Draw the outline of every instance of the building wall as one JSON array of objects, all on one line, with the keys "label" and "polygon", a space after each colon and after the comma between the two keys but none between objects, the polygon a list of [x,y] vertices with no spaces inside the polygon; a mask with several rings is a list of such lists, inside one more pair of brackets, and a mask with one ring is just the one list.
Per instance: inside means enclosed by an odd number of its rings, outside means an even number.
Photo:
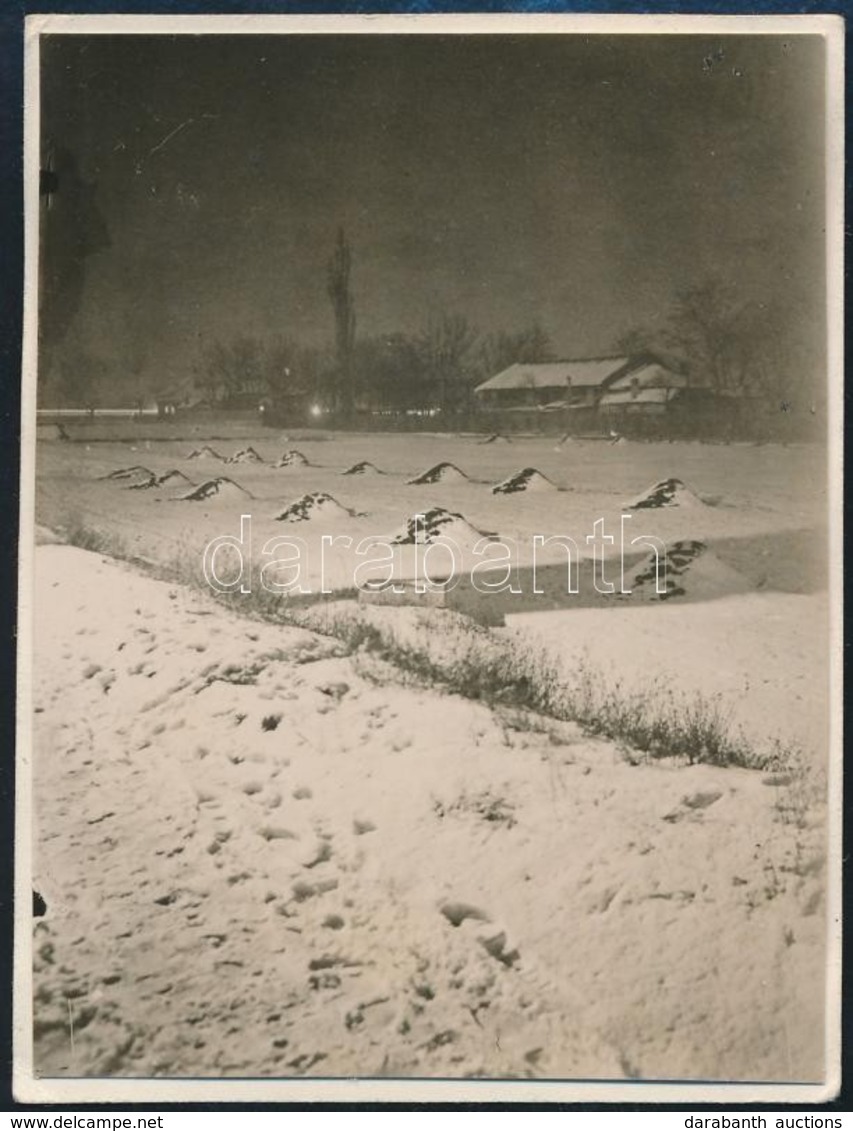
[{"label": "building wall", "polygon": [[484,409],[501,409],[542,405],[564,400],[574,405],[594,406],[597,402],[598,390],[595,386],[573,387],[561,385],[557,386],[535,388],[527,387],[485,391],[476,395],[475,400],[477,405]]},{"label": "building wall", "polygon": [[668,410],[668,404],[657,402],[626,402],[614,404],[604,404],[598,407],[600,414],[605,417],[612,418],[635,415],[656,416],[664,416]]}]

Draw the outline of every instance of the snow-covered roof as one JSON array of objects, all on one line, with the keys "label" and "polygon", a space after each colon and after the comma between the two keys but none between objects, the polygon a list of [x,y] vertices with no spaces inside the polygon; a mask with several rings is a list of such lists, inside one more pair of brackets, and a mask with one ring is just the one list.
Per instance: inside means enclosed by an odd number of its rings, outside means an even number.
[{"label": "snow-covered roof", "polygon": [[476,392],[523,389],[539,389],[575,387],[598,387],[629,363],[629,358],[625,356],[570,360],[540,363],[516,363],[476,387]]},{"label": "snow-covered roof", "polygon": [[684,388],[689,384],[685,375],[674,372],[658,362],[648,362],[636,368],[631,369],[620,375],[607,384],[607,393],[636,386],[641,389],[668,388]]}]

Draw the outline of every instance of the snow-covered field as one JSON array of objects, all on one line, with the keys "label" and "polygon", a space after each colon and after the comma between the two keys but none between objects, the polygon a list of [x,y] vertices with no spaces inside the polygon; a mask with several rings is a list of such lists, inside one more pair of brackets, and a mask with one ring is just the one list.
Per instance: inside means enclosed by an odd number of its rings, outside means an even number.
[{"label": "snow-covered field", "polygon": [[[402,539],[415,513],[449,512],[454,533],[487,532],[518,548],[517,593],[462,595],[452,607],[498,614],[493,638],[553,655],[569,682],[580,665],[630,692],[715,696],[750,742],[802,748],[795,769],[769,772],[644,758],[575,727],[421,687],[367,652],[347,653],[332,636],[247,619],[205,594],[76,547],[43,544],[36,552],[34,883],[48,906],[35,931],[35,1066],[43,1075],[224,1076],[345,1075],[819,1080],[823,1077],[828,629],[825,463],[818,448],[641,444],[412,435],[284,436],[271,432],[210,447],[233,462],[216,460],[201,443],[41,444],[38,453],[37,522],[55,531],[97,530],[146,563],[199,563],[205,545],[252,515],[252,564],[269,538],[299,535],[306,588],[319,588],[322,536]],[[642,582],[645,549],[627,554],[631,596],[597,594],[585,561],[578,595],[562,587],[564,552],[551,548],[544,594],[532,593],[530,548],[535,535],[569,535],[583,550],[597,520],[618,540],[621,514],[630,513],[630,534],[660,539],[671,551],[676,589],[663,601]],[[416,638],[437,631],[451,644],[465,617],[424,607],[359,610]],[[329,600],[346,609],[356,556],[340,542],[325,556]],[[624,510],[672,478],[678,505]],[[618,541],[603,568],[619,587]],[[401,545],[402,573],[411,568],[416,547]]]}]

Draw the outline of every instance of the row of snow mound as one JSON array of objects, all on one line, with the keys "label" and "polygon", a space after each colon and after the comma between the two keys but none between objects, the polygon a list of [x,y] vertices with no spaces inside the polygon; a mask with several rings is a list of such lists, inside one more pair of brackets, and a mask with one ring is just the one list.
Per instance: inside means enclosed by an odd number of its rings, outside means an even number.
[{"label": "row of snow mound", "polygon": [[163,472],[157,472],[143,465],[135,465],[116,469],[98,478],[102,481],[114,482],[128,490],[145,490],[166,487],[176,487],[182,484],[193,485],[192,481],[180,470],[173,468]]},{"label": "row of snow mound", "polygon": [[191,488],[184,493],[172,497],[171,501],[206,501],[215,498],[226,500],[240,500],[253,497],[246,489],[228,477],[216,477],[197,485],[178,469],[172,469],[161,474],[141,467],[121,469],[100,478],[123,483],[128,490],[147,490],[168,487],[176,488],[182,486]]},{"label": "row of snow mound", "polygon": [[[677,478],[671,477],[657,482],[632,501],[626,505],[626,509],[635,510],[680,507],[700,507],[705,505],[698,495]],[[535,467],[524,467],[491,488],[493,495],[508,495],[526,492],[557,491],[561,488]],[[452,463],[444,462],[435,465],[418,476],[407,481],[408,485],[432,485],[448,482],[470,481],[468,476]]]},{"label": "row of snow mound", "polygon": [[[275,516],[276,521],[296,522],[337,519],[348,517],[364,517],[356,511],[341,504],[332,496],[325,492],[311,492],[303,495],[290,504],[281,512]],[[174,501],[197,502],[216,500],[228,501],[233,500],[241,501],[253,498],[250,492],[228,477],[218,477],[207,481],[191,491],[177,497]]]},{"label": "row of snow mound", "polygon": [[236,452],[224,461],[229,464],[244,463],[264,463],[263,459],[253,447],[249,446]]},{"label": "row of snow mound", "polygon": [[[260,464],[265,462],[258,452],[251,446],[236,452],[227,458],[208,445],[189,452],[184,459],[213,461],[231,464],[242,463],[251,463]],[[278,469],[312,467],[308,458],[299,449],[291,449],[284,452],[271,466]],[[353,465],[342,472],[342,475],[385,474],[370,462],[364,460]]]},{"label": "row of snow mound", "polygon": [[[624,506],[626,510],[705,507],[703,500],[679,479],[670,477],[659,481]],[[98,478],[103,480],[122,481],[132,489],[145,489],[158,488],[170,483],[175,487],[182,481],[191,485],[191,480],[176,468],[159,474],[140,464],[128,467],[118,468]],[[559,487],[535,467],[524,467],[491,488],[494,495],[509,495],[528,492],[559,491]],[[407,485],[434,485],[444,482],[467,481],[468,477],[452,464],[446,462],[435,465],[420,475],[407,481]],[[384,475],[385,473],[368,461],[362,461],[353,465],[340,474],[348,476]],[[254,448],[247,448],[224,461],[228,463],[249,462],[263,462]],[[310,466],[302,454],[294,450],[286,453],[276,466]],[[186,458],[208,458],[203,452],[211,452],[216,459],[223,459],[209,448],[198,450]],[[219,480],[214,479],[201,486],[211,494]],[[221,478],[223,484],[232,484],[232,480]]]},{"label": "row of snow mound", "polygon": [[[452,539],[458,546],[469,546],[485,538],[494,539],[498,534],[478,529],[460,513],[448,511],[440,507],[433,507],[411,517],[404,526],[390,541],[390,545],[424,545],[433,543],[442,538]],[[309,492],[295,500],[275,517],[276,521],[291,523],[329,521],[366,517],[363,513],[344,505],[327,492]],[[214,499],[245,499],[251,495],[230,479],[221,477],[204,483],[192,491],[178,497],[177,501],[199,502]]]},{"label": "row of snow mound", "polygon": [[[450,539],[460,546],[470,546],[484,538],[495,539],[498,534],[478,529],[464,515],[436,506],[412,516],[388,544],[401,546],[431,544],[443,538]],[[363,513],[344,505],[327,492],[309,492],[295,500],[275,517],[276,521],[291,523],[329,521],[366,517]],[[216,499],[239,499],[251,498],[248,492],[230,479],[220,477],[209,481],[178,497],[175,501],[201,502]]]},{"label": "row of snow mound", "polygon": [[[512,494],[528,491],[559,490],[556,484],[535,468],[525,466],[491,488],[493,494]],[[455,465],[449,462],[441,462],[406,482],[411,486],[434,485],[445,483],[471,482],[470,477]]]},{"label": "row of snow mound", "polygon": [[[704,541],[691,539],[673,542],[661,554],[653,553],[636,565],[626,578],[628,591],[619,595],[622,600],[660,602],[672,599],[705,600],[752,591],[755,587],[744,575],[721,560]],[[389,541],[394,546],[421,546],[449,540],[461,548],[470,548],[483,539],[495,540],[499,535],[476,527],[464,514],[435,506],[413,515]],[[192,489],[172,498],[177,502],[246,501],[254,496],[228,476],[214,477],[195,487],[177,468],[158,474],[141,465],[117,469],[100,478],[139,490],[183,483]],[[361,513],[341,503],[328,492],[316,491],[304,494],[275,516],[275,520],[288,523],[325,522],[364,517]],[[678,479],[661,480],[628,506],[632,509],[702,506],[701,500]],[[533,468],[525,468],[494,488],[493,492],[510,494],[525,490],[552,490],[554,485]],[[366,461],[350,474],[380,473]]]},{"label": "row of snow mound", "polygon": [[[523,468],[492,488],[495,494],[508,494],[530,490],[559,489],[555,484],[535,468]],[[443,460],[406,482],[412,486],[435,485],[445,483],[470,482],[470,477],[454,464]],[[226,463],[264,463],[262,458],[252,446],[242,450],[229,457],[224,457],[208,445],[190,452],[185,458],[189,460],[210,460]],[[277,468],[298,468],[312,466],[304,454],[294,449],[284,453],[273,466]],[[365,476],[384,475],[385,473],[370,461],[362,460],[345,469],[341,474],[345,476]]]},{"label": "row of snow mound", "polygon": [[[671,477],[657,482],[632,501],[626,504],[626,508],[631,510],[703,506],[702,500],[678,478]],[[521,493],[560,490],[559,486],[533,466],[518,470],[490,489],[494,495],[509,495]],[[407,481],[407,485],[418,486],[471,482],[470,477],[456,465],[448,461],[441,461]],[[187,460],[204,459],[227,463],[264,463],[262,458],[252,446],[242,450],[229,457],[224,457],[208,445],[189,453]],[[311,466],[306,456],[295,448],[285,452],[273,466],[280,468],[306,467]],[[386,474],[368,460],[361,460],[340,473],[345,476],[378,475]],[[479,443],[492,443],[506,438],[494,433]],[[110,474],[109,478],[123,477],[130,469],[121,469]],[[566,435],[559,443],[565,442],[570,438]]]},{"label": "row of snow mound", "polygon": [[[513,493],[527,490],[558,489],[548,478],[533,468],[523,468],[493,488],[494,493]],[[408,481],[407,485],[418,486],[470,481],[470,477],[454,464],[445,461],[434,465]],[[189,453],[185,458],[189,460],[215,461],[227,464],[248,463],[264,463],[263,459],[253,447],[242,449],[227,458],[208,445]],[[298,468],[312,466],[303,452],[293,449],[285,452],[273,466],[277,468]],[[385,473],[370,461],[362,460],[345,469],[341,474],[345,476],[363,476],[384,475]],[[119,469],[107,478],[118,478],[135,469]]]},{"label": "row of snow mound", "polygon": [[176,487],[183,485],[193,486],[192,481],[178,469],[171,469],[161,474],[151,472],[147,477],[128,484],[128,490],[144,490],[161,488],[165,486]]},{"label": "row of snow mound", "polygon": [[[251,446],[238,450],[230,456],[224,456],[209,445],[205,445],[188,453],[184,458],[187,460],[217,462],[228,464],[248,463],[255,464],[265,464],[263,457]],[[281,467],[310,466],[309,460],[299,451],[294,449],[285,452],[272,466]]]},{"label": "row of snow mound", "polygon": [[[626,509],[634,510],[679,507],[700,507],[705,505],[699,497],[679,479],[671,477],[657,482],[632,501],[626,505]],[[525,467],[518,470],[490,489],[494,495],[507,495],[528,492],[559,491],[560,487],[535,467]],[[470,482],[470,478],[455,465],[449,462],[440,462],[413,478],[406,481],[408,486],[435,485],[443,483]],[[342,472],[346,475],[370,473],[384,474],[366,460]]]}]

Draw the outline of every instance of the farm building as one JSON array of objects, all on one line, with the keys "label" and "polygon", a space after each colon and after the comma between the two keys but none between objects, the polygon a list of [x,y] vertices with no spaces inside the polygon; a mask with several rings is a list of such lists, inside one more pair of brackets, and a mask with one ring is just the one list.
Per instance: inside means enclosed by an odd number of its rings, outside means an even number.
[{"label": "farm building", "polygon": [[721,394],[654,359],[648,359],[617,376],[602,390],[598,405],[598,419],[604,428],[622,433],[651,438],[665,436],[669,438],[715,436],[729,437],[744,429],[739,419],[746,404],[745,398],[739,394]]},{"label": "farm building", "polygon": [[595,408],[602,386],[624,372],[631,366],[631,359],[623,356],[538,363],[516,363],[476,387],[475,394],[480,405],[487,409],[557,408]]},{"label": "farm building", "polygon": [[688,378],[683,374],[675,372],[656,360],[640,360],[607,380],[600,392],[598,403],[599,412],[608,419],[619,418],[627,414],[664,415],[672,402],[678,398],[688,386]]},{"label": "farm building", "polygon": [[716,401],[706,389],[693,387],[679,365],[650,354],[638,354],[531,364],[517,363],[477,387],[475,393],[481,416],[489,416],[495,427],[506,426],[543,427],[548,420],[550,428],[574,432],[612,430],[639,432],[664,430],[690,433],[696,423],[705,426]]}]

